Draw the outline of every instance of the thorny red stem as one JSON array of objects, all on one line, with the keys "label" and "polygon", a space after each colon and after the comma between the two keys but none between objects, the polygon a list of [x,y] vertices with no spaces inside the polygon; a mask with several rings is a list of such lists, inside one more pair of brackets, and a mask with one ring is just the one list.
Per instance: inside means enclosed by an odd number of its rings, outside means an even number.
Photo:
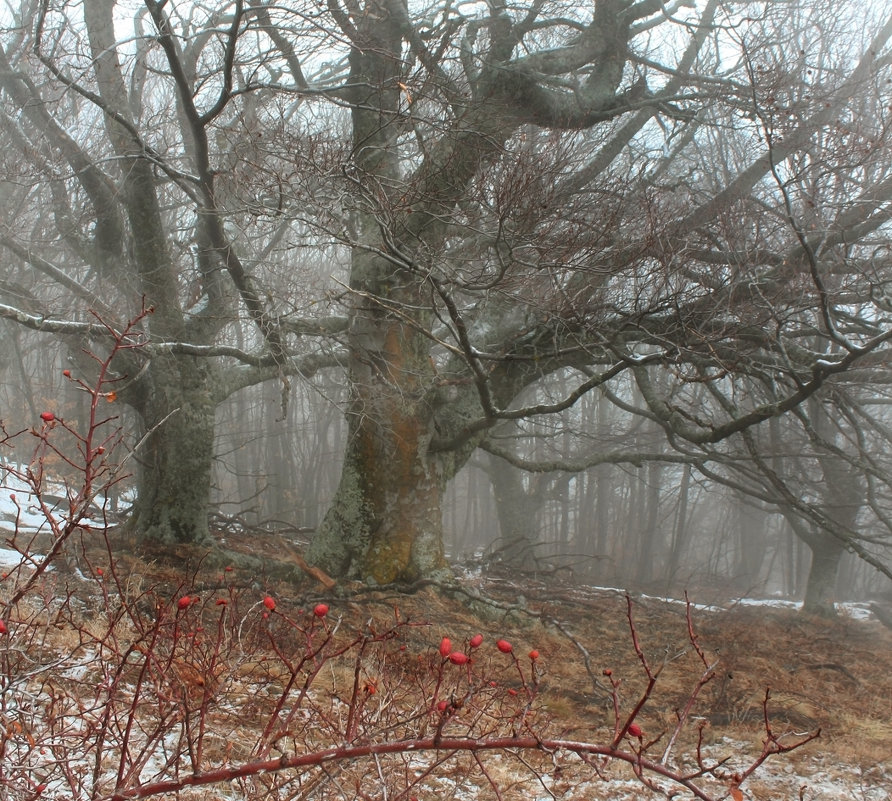
[{"label": "thorny red stem", "polygon": [[736,784],[741,784],[751,775],[771,756],[777,754],[787,753],[819,737],[821,733],[821,728],[788,745],[783,745],[773,732],[768,712],[768,704],[770,697],[770,688],[766,688],[762,704],[763,716],[763,721],[766,736],[763,742],[763,748],[761,753],[746,770],[741,772]]},{"label": "thorny red stem", "polygon": [[631,598],[627,593],[626,597],[627,605],[627,618],[629,625],[633,647],[648,679],[648,683],[633,710],[622,726],[619,725],[618,704],[616,697],[617,684],[614,688],[614,708],[616,716],[615,735],[611,747],[616,748],[626,734],[638,715],[649,699],[656,683],[659,672],[653,673],[645,655],[640,645],[632,611],[632,602]]},{"label": "thorny red stem", "polygon": [[[27,595],[58,556],[73,533],[81,527],[94,494],[94,482],[103,469],[104,461],[96,468],[96,460],[103,456],[94,445],[99,428],[110,419],[97,420],[97,406],[101,397],[106,397],[101,388],[109,382],[108,375],[113,361],[119,351],[135,347],[126,341],[135,327],[150,311],[143,309],[135,318],[127,323],[121,331],[117,331],[106,325],[112,336],[112,347],[105,358],[93,357],[100,366],[94,388],[87,388],[91,397],[87,431],[82,437],[63,422],[62,426],[74,436],[83,450],[84,463],[77,466],[83,477],[78,495],[70,505],[69,516],[63,525],[54,511],[44,501],[41,489],[43,461],[38,457],[38,475],[33,474],[30,469],[26,471],[25,478],[28,482],[53,535],[53,543],[45,557],[35,564],[35,569],[31,575],[6,602],[6,607],[11,608]],[[45,432],[35,433],[44,445],[70,463],[63,453],[49,441]]]},{"label": "thorny red stem", "polygon": [[[456,737],[427,737],[372,744],[336,746],[311,753],[291,756],[285,755],[275,759],[246,763],[236,767],[223,768],[170,780],[148,783],[111,795],[110,801],[145,798],[178,791],[188,787],[205,786],[255,775],[323,765],[331,762],[352,760],[375,755],[417,753],[429,751],[476,752],[517,749],[550,753],[564,751],[586,756],[601,756],[625,762],[644,771],[666,779],[681,786],[703,801],[715,801],[714,797],[698,787],[692,780],[659,763],[646,759],[638,753],[582,741],[528,737],[496,737],[483,739]],[[787,750],[798,747],[798,743],[783,747]]]},{"label": "thorny red stem", "polygon": [[718,660],[710,664],[698,641],[692,618],[692,605],[685,591],[686,613],[686,618],[689,641],[705,668],[688,698],[681,712],[677,713],[678,719],[661,758],[661,763],[666,764],[673,748],[686,723],[702,688],[714,678]]}]

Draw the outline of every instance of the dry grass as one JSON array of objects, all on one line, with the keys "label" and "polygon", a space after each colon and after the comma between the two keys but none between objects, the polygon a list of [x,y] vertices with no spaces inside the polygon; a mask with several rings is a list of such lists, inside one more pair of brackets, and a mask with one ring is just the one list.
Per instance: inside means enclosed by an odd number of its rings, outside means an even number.
[{"label": "dry grass", "polygon": [[[862,789],[892,786],[892,633],[874,621],[812,619],[784,610],[729,605],[727,609],[692,612],[700,644],[710,662],[718,661],[715,678],[705,686],[692,712],[692,721],[672,752],[676,758],[695,752],[698,730],[706,745],[758,754],[764,734],[763,709],[766,688],[772,689],[767,707],[774,733],[789,734],[822,729],[821,737],[803,749],[775,759],[747,783],[748,798],[779,798],[777,781],[766,777],[782,763],[797,776],[808,776],[818,770],[848,778],[854,799]],[[389,650],[362,670],[361,682],[373,687],[380,721],[396,720],[429,671],[429,658],[445,635],[459,646],[480,631],[490,644],[499,637],[510,639],[518,654],[539,650],[539,723],[553,736],[610,742],[614,729],[612,701],[603,670],[620,679],[622,714],[630,712],[647,682],[631,642],[626,598],[622,593],[531,580],[520,582],[478,579],[463,582],[464,591],[450,596],[431,586],[410,594],[345,587],[325,599],[344,632],[391,624],[396,618],[424,624],[401,630],[402,650]],[[256,650],[241,658],[232,650],[210,673],[187,661],[174,661],[167,679],[176,692],[202,694],[210,685],[223,687],[239,715],[220,720],[221,730],[208,739],[208,760],[242,758],[240,743],[254,742],[273,701],[289,677],[277,658]],[[632,599],[632,616],[643,649],[660,681],[638,719],[648,738],[663,737],[652,751],[657,758],[703,668],[688,640],[685,605],[641,597]],[[235,587],[247,598],[275,595],[279,610],[292,615],[323,598],[314,590],[249,572],[174,566],[155,555],[147,559],[117,543],[125,588],[142,598],[147,587],[159,598],[192,591],[206,601]],[[427,779],[420,799],[488,797],[488,788],[470,782],[471,762],[460,758]],[[96,618],[97,582],[48,575],[43,597],[60,596],[63,586],[76,593],[84,630],[100,635],[104,623]],[[318,677],[326,714],[336,715],[338,700],[348,696],[355,676],[352,667],[332,661]],[[528,781],[515,786],[524,770],[515,756],[486,757],[486,770],[508,798],[531,797]],[[358,797],[370,766],[356,763],[327,768],[325,797]],[[589,785],[578,784],[592,772],[586,768],[550,776],[552,793],[567,800],[598,797]],[[310,713],[295,718],[282,740],[283,749],[327,742]],[[71,630],[47,620],[41,646],[49,652],[72,652],[80,643]],[[257,776],[250,794],[275,796],[278,778]],[[320,772],[309,771],[300,783],[306,798],[312,797]],[[109,569],[104,551],[87,552],[87,567]],[[478,593],[496,602],[485,609],[468,601]],[[55,682],[69,697],[78,691],[78,682]],[[123,641],[133,634],[124,616],[116,635]],[[43,601],[21,607],[40,619]],[[414,771],[413,764],[402,762],[379,770]],[[188,794],[195,799],[221,797],[202,789]],[[534,754],[545,774],[551,769],[547,759]],[[256,549],[257,540],[228,543]],[[210,626],[215,606],[205,603]],[[266,540],[264,547],[275,555],[276,544]],[[512,688],[512,676],[506,675],[503,687]]]}]

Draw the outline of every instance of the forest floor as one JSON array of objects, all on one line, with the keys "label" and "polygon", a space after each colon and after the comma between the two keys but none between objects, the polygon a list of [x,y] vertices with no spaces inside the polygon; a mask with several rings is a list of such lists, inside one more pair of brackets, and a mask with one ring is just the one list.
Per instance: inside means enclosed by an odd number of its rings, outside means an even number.
[{"label": "forest floor", "polygon": [[[529,694],[537,735],[610,743],[617,721],[625,722],[648,684],[641,656],[635,652],[633,633],[657,683],[635,720],[650,746],[646,755],[659,762],[679,717],[706,668],[693,643],[714,668],[712,678],[701,687],[684,728],[673,745],[670,764],[694,764],[698,746],[709,760],[728,760],[721,773],[724,782],[707,784],[717,798],[882,801],[892,798],[892,632],[868,616],[845,611],[835,620],[811,618],[786,608],[728,598],[665,599],[578,584],[554,576],[465,574],[451,594],[429,585],[408,593],[343,585],[329,592],[311,582],[300,586],[255,570],[249,572],[130,551],[120,542],[83,549],[77,570],[44,574],[40,582],[79,598],[85,607],[108,603],[112,574],[123,589],[139,586],[140,598],[167,598],[176,611],[176,599],[190,593],[211,621],[217,604],[241,598],[245,621],[271,597],[282,620],[298,620],[320,602],[330,607],[324,623],[346,633],[410,621],[395,640],[431,672],[443,671],[436,649],[444,636],[475,658],[475,669],[501,692]],[[487,757],[485,774],[458,760],[415,771],[416,778],[397,792],[366,792],[368,799],[515,798],[622,801],[652,797],[625,765],[599,769],[578,762],[572,770],[529,759]],[[784,744],[820,730],[820,736],[795,751],[772,756],[733,793],[733,777],[760,755],[766,735],[765,712],[773,732]],[[366,691],[397,705],[403,697],[386,683],[404,681],[392,654],[362,668]],[[228,533],[227,547],[277,558],[290,548],[269,535]],[[358,670],[329,670],[330,695],[342,699],[354,694]],[[337,790],[314,795],[313,784],[269,798],[349,798],[345,774],[338,774]],[[507,673],[493,644],[498,639],[510,640],[519,659]],[[241,715],[239,737],[256,740],[266,720]],[[487,712],[508,720],[510,697],[491,695]],[[381,768],[361,759],[343,770],[362,776]],[[471,651],[467,643],[476,632],[483,635],[490,651]],[[244,661],[232,672],[244,692],[249,669]],[[237,797],[210,788],[194,798],[217,799]],[[218,669],[215,692],[224,699],[223,675]],[[620,715],[615,715],[611,684],[615,685]],[[396,717],[418,714],[409,703]],[[636,748],[635,739],[626,737],[621,748]],[[61,790],[43,797],[72,798]],[[457,725],[464,710],[452,710]],[[263,680],[271,683],[267,662]]]}]

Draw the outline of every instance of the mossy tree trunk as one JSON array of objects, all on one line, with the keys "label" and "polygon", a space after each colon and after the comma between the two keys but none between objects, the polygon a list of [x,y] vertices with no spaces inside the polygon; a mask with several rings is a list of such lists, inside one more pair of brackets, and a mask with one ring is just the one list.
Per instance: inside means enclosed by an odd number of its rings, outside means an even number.
[{"label": "mossy tree trunk", "polygon": [[442,542],[441,496],[446,482],[439,459],[429,452],[431,414],[427,406],[425,387],[430,378],[429,359],[417,348],[418,335],[397,322],[387,327],[384,348],[371,363],[357,358],[350,371],[354,396],[348,413],[349,436],[339,488],[310,548],[310,560],[337,575],[352,575],[369,583],[386,584],[399,581],[411,581],[443,571],[446,566]]},{"label": "mossy tree trunk", "polygon": [[208,511],[214,450],[215,411],[217,402],[210,391],[213,381],[208,360],[189,357],[167,357],[155,360],[150,378],[153,387],[144,404],[136,404],[148,433],[144,442],[136,452],[137,469],[137,499],[131,523],[138,538],[168,544],[183,543],[198,544],[209,541]]},{"label": "mossy tree trunk", "polygon": [[368,13],[355,28],[344,22],[354,39],[349,86],[352,113],[356,200],[350,286],[353,291],[347,380],[352,391],[348,411],[349,435],[339,487],[310,549],[309,559],[335,575],[351,575],[376,584],[413,580],[445,568],[442,540],[441,495],[445,483],[437,459],[428,452],[432,416],[429,399],[435,378],[429,354],[430,342],[421,332],[429,330],[431,313],[411,264],[402,265],[387,256],[381,237],[383,218],[397,207],[402,177],[398,143],[402,61],[401,12],[387,1],[369,4]]},{"label": "mossy tree trunk", "polygon": [[[350,70],[342,95],[351,109],[353,152],[346,174],[353,192],[350,355],[347,378],[351,389],[349,437],[341,481],[332,504],[310,548],[308,558],[333,574],[357,576],[380,583],[434,574],[444,568],[440,499],[446,481],[467,460],[483,433],[454,436],[470,418],[495,417],[524,386],[542,377],[540,366],[532,362],[480,366],[462,316],[463,300],[453,302],[461,290],[443,264],[450,237],[466,237],[469,229],[460,209],[481,166],[500,157],[508,140],[524,124],[560,128],[589,126],[620,111],[616,95],[624,72],[631,17],[619,16],[620,2],[599,3],[592,24],[596,46],[548,53],[548,71],[573,71],[578,58],[593,62],[591,77],[569,106],[565,95],[538,86],[531,64],[507,69],[521,40],[509,15],[495,8],[486,23],[488,32],[460,103],[451,102],[445,120],[411,138],[413,61],[420,43],[407,6],[399,0],[368,0],[361,14],[345,15],[336,4],[328,6],[345,37],[351,41]],[[435,324],[442,329],[445,322],[459,368],[450,376],[457,397],[444,398],[432,360]],[[464,90],[443,70],[435,73],[446,98]],[[493,335],[492,348],[502,348],[501,337]]]}]

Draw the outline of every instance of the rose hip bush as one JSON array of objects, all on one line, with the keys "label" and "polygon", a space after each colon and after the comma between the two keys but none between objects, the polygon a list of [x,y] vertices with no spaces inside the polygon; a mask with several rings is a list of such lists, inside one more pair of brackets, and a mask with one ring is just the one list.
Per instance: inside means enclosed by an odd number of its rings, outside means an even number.
[{"label": "rose hip bush", "polygon": [[[109,367],[116,349],[135,346],[132,326],[119,332],[109,328],[110,347],[90,383],[67,372],[92,398],[86,431],[47,411],[30,431],[0,437],[7,449],[36,442],[24,468],[2,467],[26,486],[47,521],[41,534],[14,529],[5,540],[22,558],[0,581],[0,797],[14,799],[240,798],[435,799],[466,791],[482,797],[525,797],[537,788],[605,778],[611,766],[622,766],[644,786],[668,796],[682,792],[701,799],[742,798],[741,784],[769,757],[797,748],[816,734],[785,741],[771,730],[766,694],[764,746],[747,767],[732,774],[697,750],[677,758],[673,752],[703,687],[714,678],[716,667],[699,646],[689,611],[684,638],[703,666],[672,731],[652,732],[638,722],[658,680],[639,641],[629,602],[628,634],[645,681],[642,693],[624,693],[622,680],[608,667],[601,675],[608,705],[604,720],[593,724],[591,740],[563,740],[541,702],[549,657],[532,643],[512,643],[497,630],[435,632],[428,621],[407,620],[396,610],[350,625],[341,598],[314,599],[237,584],[237,574],[225,568],[214,578],[184,575],[176,582],[152,582],[123,570],[110,546],[101,498],[122,476],[121,436],[114,419],[101,411],[114,393]],[[59,456],[78,474],[61,509],[47,502],[47,455]]]},{"label": "rose hip bush", "polygon": [[[725,775],[718,765],[703,760],[682,773],[648,754],[654,743],[632,718],[644,705],[624,706],[615,676],[615,742],[561,740],[539,703],[542,655],[535,658],[501,650],[493,637],[471,649],[471,638],[456,633],[450,640],[471,652],[453,650],[444,658],[430,625],[393,616],[349,630],[333,602],[324,619],[295,601],[278,598],[274,610],[256,590],[225,587],[195,594],[152,588],[133,595],[113,565],[103,577],[89,578],[101,603],[101,615],[94,616],[48,577],[44,595],[17,603],[3,656],[3,769],[0,785],[9,798],[41,797],[120,799],[182,794],[219,784],[239,798],[292,798],[324,781],[326,798],[435,798],[444,781],[474,788],[480,797],[499,797],[505,790],[504,757],[511,763],[513,788],[571,771],[597,780],[611,762],[623,763],[649,787],[669,792],[683,788],[703,799],[722,797],[746,777]],[[800,742],[784,745],[772,736],[755,764]]]}]

